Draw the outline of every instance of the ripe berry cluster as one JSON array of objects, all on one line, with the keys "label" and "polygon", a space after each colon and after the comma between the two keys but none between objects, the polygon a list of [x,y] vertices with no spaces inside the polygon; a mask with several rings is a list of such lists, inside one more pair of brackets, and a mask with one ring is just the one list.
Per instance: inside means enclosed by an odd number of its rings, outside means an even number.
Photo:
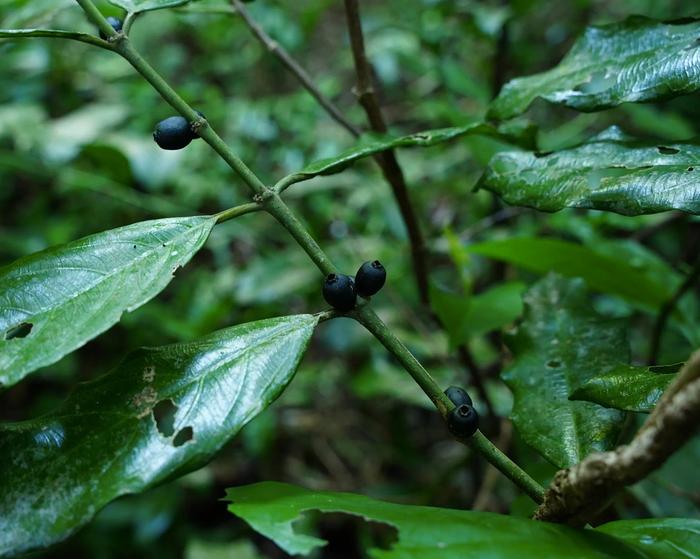
[{"label": "ripe berry cluster", "polygon": [[461,438],[471,437],[479,428],[479,418],[478,414],[474,408],[472,400],[466,391],[459,387],[451,386],[444,392],[456,407],[449,412],[447,419],[447,425],[450,432],[455,436]]},{"label": "ripe berry cluster", "polygon": [[357,295],[368,298],[377,293],[384,285],[386,281],[386,270],[379,261],[364,262],[354,277],[342,274],[329,274],[324,281],[322,292],[326,302],[336,309],[345,312],[349,311],[356,305]]}]

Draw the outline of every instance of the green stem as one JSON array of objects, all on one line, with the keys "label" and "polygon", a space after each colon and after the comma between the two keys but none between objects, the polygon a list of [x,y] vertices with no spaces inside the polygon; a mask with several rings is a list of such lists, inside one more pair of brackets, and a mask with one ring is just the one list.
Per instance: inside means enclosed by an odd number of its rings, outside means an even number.
[{"label": "green stem", "polygon": [[42,29],[12,30],[0,29],[0,39],[11,39],[26,38],[41,37],[63,39],[72,40],[92,45],[108,50],[112,50],[112,44],[96,36],[85,33],[73,32],[60,30]]},{"label": "green stem", "polygon": [[[128,61],[156,90],[172,107],[193,124],[198,133],[230,166],[243,180],[256,195],[256,203],[235,207],[217,214],[217,222],[221,222],[257,210],[260,205],[287,230],[324,274],[334,273],[336,268],[300,221],[277,193],[267,187],[234,153],[199,114],[185,102],[133,47],[126,36],[116,33],[90,0],[76,0],[90,18],[114,43],[113,49]],[[363,306],[350,313],[386,346],[388,350],[398,359],[433,402],[443,417],[454,407],[431,376],[368,306]],[[471,445],[499,470],[538,502],[542,500],[543,489],[514,463],[510,460],[482,435],[478,433],[474,438],[460,441]]]},{"label": "green stem", "polygon": [[273,193],[265,200],[265,208],[292,236],[303,249],[324,275],[336,273],[337,269],[329,259],[305,227],[280,197],[277,193]]},{"label": "green stem", "polygon": [[[350,315],[359,322],[382,343],[389,352],[393,354],[433,402],[444,419],[455,406],[424,367],[420,363],[381,320],[369,307],[365,306],[354,310]],[[472,437],[458,440],[464,444],[469,445],[520,488],[538,504],[543,502],[544,490],[539,484],[488,440],[481,432],[477,431]]]},{"label": "green stem", "polygon": [[218,224],[231,220],[246,214],[263,210],[263,207],[259,204],[254,202],[233,207],[215,214],[216,222]]}]

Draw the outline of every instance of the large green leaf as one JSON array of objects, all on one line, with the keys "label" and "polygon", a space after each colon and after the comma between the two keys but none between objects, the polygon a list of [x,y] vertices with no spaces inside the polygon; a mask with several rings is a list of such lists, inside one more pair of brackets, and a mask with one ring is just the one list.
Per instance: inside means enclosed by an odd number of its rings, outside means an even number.
[{"label": "large green leaf", "polygon": [[508,325],[522,314],[522,302],[521,295],[525,288],[524,284],[517,282],[508,282],[496,286],[482,293],[471,296],[461,296],[436,289],[431,290],[431,299],[434,309],[448,333],[451,345],[455,346],[468,342],[471,338]]},{"label": "large green leaf", "polygon": [[[398,538],[389,549],[370,548],[369,555],[377,559],[463,559],[469,557],[484,559],[524,559],[536,557],[551,559],[685,559],[700,551],[697,534],[700,529],[700,521],[683,519],[618,522],[602,526],[601,530],[578,530],[563,526],[498,514],[389,503],[356,494],[308,490],[283,483],[266,482],[227,490],[229,510],[247,522],[253,529],[271,539],[288,554],[307,554],[326,544],[325,540],[299,533],[295,530],[294,523],[300,520],[306,511],[339,512],[362,517],[366,520],[387,524],[396,529]],[[688,554],[673,553],[673,545]]]},{"label": "large green leaf", "polygon": [[118,322],[123,312],[133,310],[151,299],[167,286],[177,268],[183,266],[201,248],[215,223],[214,217],[185,217],[142,222],[90,236],[28,256],[0,269],[0,385],[11,385],[35,369],[53,363]]},{"label": "large green leaf", "polygon": [[621,412],[584,401],[570,401],[569,395],[593,376],[629,358],[629,349],[624,322],[604,318],[593,311],[583,281],[549,274],[532,286],[524,296],[525,312],[523,321],[507,342],[514,355],[514,363],[502,373],[502,378],[513,392],[514,400],[512,419],[522,438],[557,467],[563,468],[579,462],[591,452],[607,450],[615,446],[625,415]]},{"label": "large green leaf", "polygon": [[274,401],[292,378],[318,320],[314,315],[300,315],[263,320],[221,330],[195,342],[137,350],[113,370],[97,380],[79,385],[73,394],[54,412],[30,421],[0,425],[0,556],[10,555],[29,548],[48,545],[64,538],[90,519],[105,505],[120,495],[137,492],[201,466],[245,424]]},{"label": "large green leaf", "polygon": [[635,412],[651,412],[664,391],[675,377],[679,365],[660,367],[638,367],[627,365],[618,365],[611,370],[592,377],[571,393],[571,399],[590,401],[606,407]]},{"label": "large green leaf", "polygon": [[329,175],[341,172],[357,161],[390,149],[412,147],[429,147],[467,135],[483,135],[495,137],[504,140],[531,146],[534,142],[534,129],[529,123],[507,123],[499,128],[486,123],[475,123],[463,126],[425,131],[401,137],[382,137],[370,136],[354,146],[336,156],[312,162],[301,170],[284,178],[278,183],[283,189],[292,184],[308,180],[320,175]]},{"label": "large green leaf", "polygon": [[611,535],[632,545],[638,546],[652,558],[675,559],[694,559],[700,556],[700,519],[667,518],[660,519],[622,520],[608,523],[597,528],[597,531]]},{"label": "large green leaf", "polygon": [[571,242],[550,238],[517,237],[486,242],[465,247],[469,252],[504,261],[541,274],[553,271],[565,276],[584,278],[589,287],[602,292],[620,296],[631,302],[650,308],[658,308],[672,296],[674,286],[677,282],[668,278],[662,281],[651,269],[648,273],[625,260],[597,252],[590,248]]},{"label": "large green leaf", "polygon": [[130,12],[142,12],[181,6],[187,4],[191,0],[108,0],[112,4],[118,6]]},{"label": "large green leaf", "polygon": [[670,210],[679,210],[696,214],[700,213],[700,144],[695,142],[675,143],[663,145],[640,142],[626,137],[616,128],[612,128],[584,144],[577,147],[544,155],[532,152],[502,152],[494,155],[478,185],[494,192],[510,204],[535,208],[542,211],[557,211],[567,207],[586,208],[611,211],[626,215],[650,214]]},{"label": "large green leaf", "polygon": [[619,23],[589,27],[557,67],[545,72],[513,80],[506,85],[490,107],[489,117],[501,119],[510,118],[523,112],[538,97],[582,111],[593,111],[612,107],[624,102],[648,101],[692,93],[700,88],[700,41],[700,20],[694,19],[675,22],[660,22],[637,16]]}]

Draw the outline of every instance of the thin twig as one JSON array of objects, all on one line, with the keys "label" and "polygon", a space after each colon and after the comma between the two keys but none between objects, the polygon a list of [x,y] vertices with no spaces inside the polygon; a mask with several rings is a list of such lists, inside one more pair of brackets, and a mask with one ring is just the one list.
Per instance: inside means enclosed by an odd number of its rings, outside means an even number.
[{"label": "thin twig", "polygon": [[[493,489],[498,480],[498,471],[490,465],[484,475],[484,477],[473,503],[471,509],[477,511],[489,510],[489,505],[491,501]],[[507,419],[502,419],[500,423],[500,434],[496,444],[505,454],[508,451],[511,441],[513,429],[512,423]]]},{"label": "thin twig", "polygon": [[662,336],[669,318],[675,309],[680,300],[696,283],[700,275],[700,258],[698,258],[692,270],[685,280],[677,289],[670,299],[667,300],[661,307],[655,321],[652,333],[648,361],[649,365],[656,365],[658,358]]},{"label": "thin twig", "polygon": [[245,23],[262,44],[266,47],[268,51],[278,58],[282,63],[297,79],[303,86],[318,102],[331,117],[355,137],[361,136],[362,131],[347,120],[337,106],[320,91],[304,68],[277,42],[271,38],[253,18],[241,0],[231,0],[232,5]]},{"label": "thin twig", "polygon": [[[414,273],[421,302],[427,307],[430,306],[428,265],[427,264],[425,244],[418,220],[409,196],[404,175],[393,150],[383,152],[376,157],[386,180],[390,184],[404,221],[409,236]],[[357,78],[355,92],[359,102],[364,109],[373,132],[385,134],[388,130],[374,87],[372,66],[366,54],[358,0],[345,0],[346,17]],[[493,407],[484,388],[480,371],[467,344],[462,344],[458,349],[458,356],[462,364],[470,373],[475,385],[486,405],[489,413],[493,417]],[[438,318],[437,323],[444,328]]]},{"label": "thin twig", "polygon": [[[429,292],[428,273],[425,244],[418,220],[411,203],[404,175],[393,150],[375,156],[385,178],[390,185],[398,205],[409,236],[414,273],[421,302],[425,305],[429,306]],[[371,128],[374,132],[385,134],[388,130],[374,89],[371,65],[366,55],[359,11],[358,0],[344,0],[349,33],[357,77],[356,95],[367,116]]]}]

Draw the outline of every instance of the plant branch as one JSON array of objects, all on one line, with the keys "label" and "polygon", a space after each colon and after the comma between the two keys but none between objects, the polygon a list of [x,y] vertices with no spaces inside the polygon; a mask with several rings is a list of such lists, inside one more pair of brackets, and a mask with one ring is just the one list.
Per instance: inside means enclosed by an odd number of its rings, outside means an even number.
[{"label": "plant branch", "polygon": [[281,45],[271,38],[253,18],[241,0],[231,0],[232,5],[245,23],[259,41],[272,54],[291,72],[302,85],[316,100],[321,106],[336,122],[342,126],[351,134],[356,137],[360,136],[362,131],[351,123],[342,113],[334,103],[322,93],[305,70]]},{"label": "plant branch", "polygon": [[253,202],[233,207],[215,214],[216,222],[218,224],[231,220],[243,215],[263,210],[264,208],[258,203]]},{"label": "plant branch", "polygon": [[670,299],[665,302],[661,307],[655,321],[652,333],[648,361],[648,365],[655,365],[657,362],[661,344],[661,340],[668,320],[682,297],[695,285],[700,275],[700,259],[699,257],[693,268],[682,284],[677,289]]},{"label": "plant branch", "polygon": [[557,473],[545,496],[544,503],[535,511],[534,519],[566,523],[576,526],[583,526],[599,511],[603,508],[618,491],[643,479],[659,467],[694,434],[700,421],[700,351],[697,351],[688,361],[664,394],[652,413],[630,443],[619,447],[613,451],[591,454],[580,463]]},{"label": "plant branch", "polygon": [[[193,128],[228,164],[243,180],[255,195],[255,206],[260,205],[282,225],[305,251],[323,274],[335,273],[336,268],[296,216],[277,193],[265,186],[260,180],[235,154],[201,116],[178,95],[171,87],[141,56],[130,43],[125,35],[116,33],[90,0],[76,0],[86,13],[100,29],[107,25],[111,31],[107,34],[114,43],[113,50],[123,56],[170,105],[193,124]],[[409,351],[367,306],[363,306],[350,313],[382,342],[389,351],[397,358],[430,398],[444,418],[454,406],[428,373]],[[461,442],[469,444],[537,502],[541,501],[543,489],[521,469],[478,431],[474,436]],[[254,210],[252,204],[237,207],[216,215],[222,221],[227,218]]]},{"label": "plant branch", "polygon": [[[420,300],[424,305],[429,306],[429,294],[428,271],[425,244],[418,220],[409,197],[408,190],[404,175],[393,150],[389,150],[375,157],[386,180],[390,185],[405,224],[410,242],[412,263]],[[356,95],[360,104],[364,109],[372,130],[385,135],[388,130],[374,89],[371,65],[366,55],[360,17],[358,0],[345,0],[345,9],[357,78]]]},{"label": "plant branch", "polygon": [[109,42],[91,34],[59,30],[41,29],[0,29],[0,39],[6,38],[9,39],[40,37],[63,39],[77,41],[108,50],[112,50],[112,46]]},{"label": "plant branch", "polygon": [[[437,383],[420,363],[369,307],[363,306],[349,314],[359,322],[384,345],[387,350],[397,359],[436,406],[444,420],[454,406]],[[470,446],[474,449],[537,503],[541,503],[543,499],[544,489],[524,471],[504,454],[478,430],[472,437],[458,440],[462,443]]]}]

